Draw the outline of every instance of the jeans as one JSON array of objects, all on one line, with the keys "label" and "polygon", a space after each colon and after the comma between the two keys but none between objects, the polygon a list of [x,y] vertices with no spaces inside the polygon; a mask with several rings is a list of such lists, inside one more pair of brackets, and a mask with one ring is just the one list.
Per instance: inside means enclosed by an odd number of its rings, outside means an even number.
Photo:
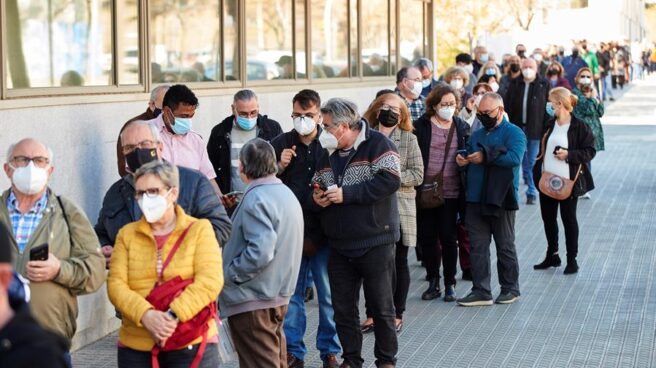
[{"label": "jeans", "polygon": [[533,168],[535,164],[537,156],[539,152],[540,144],[540,139],[527,139],[527,149],[522,160],[522,164],[523,178],[528,187],[526,193],[527,197],[531,197],[536,198],[538,193],[534,183],[533,172]]},{"label": "jeans", "polygon": [[576,213],[578,197],[573,196],[564,200],[560,201],[540,193],[540,202],[541,214],[544,225],[545,234],[548,245],[547,254],[553,254],[558,252],[558,226],[557,217],[558,207],[560,207],[560,212],[565,232],[567,255],[567,259],[575,259],[578,252],[578,242],[579,230]]},{"label": "jeans", "polygon": [[[437,278],[439,280],[440,259],[442,260],[444,277],[444,285],[455,285],[456,281],[455,276],[457,272],[458,252],[457,233],[458,199],[447,198],[442,206],[434,209],[420,209],[418,212],[418,242],[423,248],[424,258],[429,279]],[[441,246],[441,255],[437,245],[438,239]]]},{"label": "jeans", "polygon": [[343,350],[344,361],[354,368],[361,368],[364,361],[361,354],[362,344],[362,334],[360,329],[359,312],[358,308],[360,289],[364,283],[364,294],[373,314],[375,339],[374,352],[377,366],[385,364],[395,364],[398,345],[394,319],[395,315],[392,288],[391,288],[395,263],[394,258],[395,244],[375,246],[362,256],[354,258],[347,257],[336,251],[332,251],[328,264],[328,268],[336,326],[339,337]]},{"label": "jeans", "polygon": [[611,76],[612,75],[608,74],[606,76],[602,78],[602,84],[603,88],[602,89],[602,97],[604,101],[608,98],[613,98],[613,95],[612,90],[610,87],[611,80]]},{"label": "jeans", "polygon": [[491,299],[491,273],[490,244],[493,236],[497,252],[497,259],[498,277],[502,293],[510,292],[518,296],[520,295],[518,277],[519,279],[519,269],[515,244],[515,219],[516,211],[503,211],[499,218],[480,216],[480,205],[468,203],[466,213],[466,226],[469,232],[471,244],[471,255],[473,284],[472,292],[478,296]]},{"label": "jeans", "polygon": [[306,316],[304,299],[306,287],[310,287],[309,281],[313,279],[307,276],[312,274],[317,291],[316,295],[319,306],[319,324],[317,333],[316,346],[323,360],[329,354],[338,354],[341,350],[333,317],[334,313],[331,301],[331,295],[328,277],[328,259],[330,255],[330,248],[324,245],[313,257],[303,257],[302,260],[295,292],[290,301],[283,327],[287,340],[287,352],[304,361],[307,350],[303,340],[306,329]]},{"label": "jeans", "polygon": [[[178,350],[158,353],[158,359],[160,368],[188,368],[195,357],[200,344],[197,344],[189,347]],[[137,368],[142,367],[147,368],[151,368],[151,351],[139,351],[123,347],[118,348],[118,368]],[[214,368],[219,366],[218,351],[217,343],[207,344],[202,360],[198,368]]]}]

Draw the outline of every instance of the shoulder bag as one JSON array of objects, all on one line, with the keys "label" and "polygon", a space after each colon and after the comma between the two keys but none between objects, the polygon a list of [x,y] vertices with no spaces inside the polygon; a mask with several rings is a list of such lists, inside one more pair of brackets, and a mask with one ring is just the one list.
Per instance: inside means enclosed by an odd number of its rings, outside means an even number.
[{"label": "shoulder bag", "polygon": [[429,177],[425,177],[419,191],[419,207],[422,209],[427,209],[438,208],[444,204],[443,181],[443,173],[448,157],[448,155],[455,130],[456,121],[453,121],[450,129],[449,130],[448,137],[446,143],[444,161],[441,170],[435,175]]}]

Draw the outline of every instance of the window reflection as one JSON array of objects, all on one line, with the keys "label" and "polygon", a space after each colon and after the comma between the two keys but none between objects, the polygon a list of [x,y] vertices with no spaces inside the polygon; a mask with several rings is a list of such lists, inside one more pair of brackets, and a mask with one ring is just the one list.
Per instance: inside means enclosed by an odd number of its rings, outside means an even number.
[{"label": "window reflection", "polygon": [[406,66],[410,65],[420,58],[424,56],[424,4],[422,0],[407,0],[400,3],[400,47],[399,51],[401,59],[402,66]]},{"label": "window reflection", "polygon": [[99,86],[112,84],[111,2],[107,0],[94,2],[57,0],[28,1],[8,0],[5,2],[9,77],[7,81],[8,88],[48,87],[63,86]]},{"label": "window reflection", "polygon": [[[225,23],[224,27],[225,73],[224,80],[229,81],[240,80],[239,51],[239,25],[238,20],[239,0],[224,0],[224,12],[223,17]],[[263,71],[255,66],[251,66],[247,65],[247,73],[263,73]]]},{"label": "window reflection", "polygon": [[331,1],[317,0],[312,0],[311,4],[312,34],[312,48],[313,78],[330,78],[342,76],[348,76],[348,56],[349,52],[348,47],[348,0],[335,0]]},{"label": "window reflection", "polygon": [[388,0],[370,0],[362,2],[362,19],[367,19],[367,32],[363,32],[362,37],[362,70],[364,76],[384,76],[388,74],[388,64],[389,60],[388,43],[389,38],[388,23]]},{"label": "window reflection", "polygon": [[156,1],[150,2],[150,25],[151,75],[153,83],[183,83],[209,81],[214,81],[220,79],[220,37],[219,0],[171,0],[167,1]]},{"label": "window reflection", "polygon": [[139,45],[138,4],[137,0],[118,0],[116,8],[117,28],[120,31],[116,33],[118,37],[117,42],[117,55],[121,55],[118,59],[118,74],[119,84],[127,85],[130,84],[139,84],[140,80],[139,75],[140,68]]},{"label": "window reflection", "polygon": [[292,34],[293,33],[292,0],[248,0],[246,4],[246,44],[248,68],[247,73],[247,80],[293,79]]}]

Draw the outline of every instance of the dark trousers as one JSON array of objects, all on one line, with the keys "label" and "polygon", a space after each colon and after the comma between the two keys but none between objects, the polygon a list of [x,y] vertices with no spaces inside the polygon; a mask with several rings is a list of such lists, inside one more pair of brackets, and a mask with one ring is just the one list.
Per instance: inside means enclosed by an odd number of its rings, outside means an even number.
[{"label": "dark trousers", "polygon": [[[158,353],[158,359],[160,368],[188,368],[191,364],[196,355],[200,344],[195,344],[191,349],[185,348],[178,350]],[[123,347],[118,348],[118,368],[137,368],[141,367],[148,368],[152,367],[151,360],[151,351],[139,351]],[[218,347],[216,343],[207,344],[202,360],[198,368],[213,368],[218,367],[219,363],[218,356]]]},{"label": "dark trousers", "polygon": [[[406,307],[407,295],[408,295],[410,283],[410,275],[407,258],[409,249],[409,247],[403,245],[401,240],[396,243],[395,264],[395,271],[392,282],[392,286],[394,293],[394,303],[396,318],[401,320]],[[373,315],[368,303],[365,299],[366,312],[367,318],[372,318]],[[403,235],[401,235],[402,240]]]},{"label": "dark trousers", "polygon": [[[418,245],[422,247],[422,251],[427,273],[429,279],[435,278],[439,279],[440,257],[444,268],[444,285],[455,285],[456,281],[455,277],[457,270],[458,255],[457,232],[457,228],[456,224],[458,211],[458,199],[446,199],[443,206],[433,209],[422,209],[418,210],[417,222],[418,228]],[[441,246],[441,255],[438,246],[438,239]]]},{"label": "dark trousers", "polygon": [[458,254],[460,267],[462,271],[466,271],[471,269],[470,252],[470,243],[469,236],[464,223],[464,218],[463,220],[458,222],[457,229],[458,247],[459,251]]},{"label": "dark trousers", "polygon": [[540,193],[540,206],[543,223],[548,245],[547,252],[549,254],[557,253],[559,248],[558,241],[558,229],[557,216],[559,206],[560,208],[560,214],[564,227],[566,243],[567,258],[576,258],[578,251],[578,243],[579,229],[576,215],[578,198],[573,196],[568,199],[560,201]]},{"label": "dark trousers", "polygon": [[375,338],[374,353],[377,365],[388,364],[395,364],[398,347],[394,317],[394,307],[392,285],[395,263],[394,258],[395,244],[376,246],[362,256],[353,258],[347,257],[333,250],[328,263],[328,271],[331,289],[335,323],[342,348],[344,360],[353,368],[361,368],[364,361],[361,356],[362,340],[358,308],[360,288],[364,283],[364,294],[371,311],[374,322],[374,330]]},{"label": "dark trousers", "polygon": [[256,310],[235,315],[228,317],[231,335],[239,358],[239,367],[260,368],[287,368],[287,359],[286,342],[283,327],[283,323],[287,310],[287,305],[277,307]]},{"label": "dark trousers", "polygon": [[471,244],[471,259],[473,284],[472,292],[482,297],[491,298],[491,272],[490,245],[493,236],[497,252],[497,259],[498,277],[502,293],[511,292],[518,296],[520,295],[518,279],[519,269],[515,245],[515,232],[514,228],[516,211],[505,211],[498,217],[481,216],[479,204],[468,203],[466,213],[466,227],[469,233]]}]

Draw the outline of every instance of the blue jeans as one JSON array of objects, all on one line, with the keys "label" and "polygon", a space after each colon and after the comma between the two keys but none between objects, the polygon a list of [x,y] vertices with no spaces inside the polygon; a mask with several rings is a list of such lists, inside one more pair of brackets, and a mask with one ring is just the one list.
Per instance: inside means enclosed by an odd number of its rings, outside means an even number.
[{"label": "blue jeans", "polygon": [[611,83],[611,77],[610,72],[607,76],[602,78],[602,87],[603,85],[602,92],[602,99],[605,100],[608,98],[613,98],[613,95],[611,87],[610,89]]},{"label": "blue jeans", "polygon": [[540,145],[540,139],[527,139],[527,149],[523,158],[522,163],[523,178],[528,187],[526,195],[530,197],[536,198],[538,193],[534,183],[533,174],[533,166],[535,165],[537,154],[538,156]]},{"label": "blue jeans", "polygon": [[314,256],[302,258],[298,279],[294,295],[290,299],[288,310],[283,326],[287,341],[287,353],[293,355],[299,359],[304,360],[307,350],[303,340],[306,329],[306,318],[304,298],[306,289],[308,285],[308,274],[311,270],[313,280],[316,287],[316,295],[319,306],[319,322],[316,345],[323,360],[329,354],[338,354],[341,350],[338,340],[334,317],[334,312],[331,300],[331,294],[327,268],[330,251],[329,247],[323,245]]}]

